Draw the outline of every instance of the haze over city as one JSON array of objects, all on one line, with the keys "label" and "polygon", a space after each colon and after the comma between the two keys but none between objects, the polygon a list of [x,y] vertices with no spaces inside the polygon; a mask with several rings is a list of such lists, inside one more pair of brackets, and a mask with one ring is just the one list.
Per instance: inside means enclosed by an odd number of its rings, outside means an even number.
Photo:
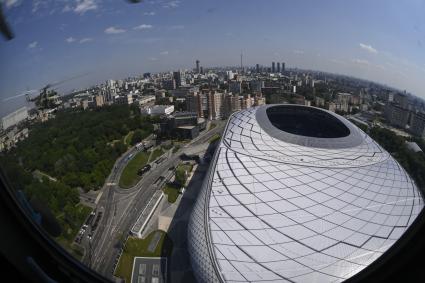
[{"label": "haze over city", "polygon": [[4,115],[24,104],[24,97],[3,101],[9,97],[20,94],[28,90],[39,89],[46,84],[76,76],[82,76],[60,86],[59,92],[63,93],[101,83],[106,80],[138,75],[144,72],[154,72],[193,68],[195,59],[200,59],[203,67],[240,65],[240,52],[244,53],[244,65],[251,66],[258,64],[269,66],[273,60],[286,62],[287,66],[345,74],[381,83],[410,92],[420,97],[425,97],[422,79],[425,74],[425,18],[423,14],[425,6],[424,1],[410,1],[406,3],[398,1],[358,1],[354,2],[328,1],[268,1],[266,6],[257,1],[146,1],[137,5],[130,4],[126,1],[100,1],[94,0],[72,1],[32,1],[4,0],[5,15],[16,36],[14,40],[0,43],[1,76],[3,81],[0,87],[0,114]]}]

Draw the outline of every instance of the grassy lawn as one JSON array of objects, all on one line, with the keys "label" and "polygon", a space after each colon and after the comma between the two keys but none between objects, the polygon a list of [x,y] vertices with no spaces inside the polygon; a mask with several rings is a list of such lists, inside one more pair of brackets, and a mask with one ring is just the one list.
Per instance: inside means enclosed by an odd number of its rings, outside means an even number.
[{"label": "grassy lawn", "polygon": [[153,162],[154,161],[163,154],[164,154],[164,150],[162,148],[158,148],[154,150],[150,158],[150,162]]},{"label": "grassy lawn", "polygon": [[221,137],[219,134],[215,134],[214,136],[210,138],[209,143],[212,143],[219,140]]},{"label": "grassy lawn", "polygon": [[120,177],[119,184],[120,187],[126,189],[131,187],[135,185],[141,178],[142,177],[137,175],[138,170],[147,164],[150,153],[151,152],[140,152],[136,154],[136,155],[127,165],[124,169]]},{"label": "grassy lawn", "polygon": [[174,203],[177,199],[179,195],[180,191],[180,186],[175,185],[175,184],[168,183],[163,187],[163,191],[168,197],[168,202],[170,203]]},{"label": "grassy lawn", "polygon": [[124,140],[124,144],[129,145],[130,145],[130,143],[132,139],[134,133],[135,132],[131,131],[125,136]]},{"label": "grassy lawn", "polygon": [[[193,165],[189,164],[180,164],[176,169],[175,175],[176,177],[176,182],[181,184],[183,186],[187,179],[187,177],[190,173],[192,171]],[[186,173],[187,171],[187,175],[186,177]]]},{"label": "grassy lawn", "polygon": [[120,141],[120,139],[116,139],[118,140],[114,140],[112,141],[107,143],[107,145],[112,146],[116,143]]},{"label": "grassy lawn", "polygon": [[126,282],[131,282],[131,276],[133,265],[133,261],[135,256],[152,257],[166,257],[170,255],[172,250],[173,244],[171,240],[165,232],[161,231],[161,238],[154,252],[149,252],[148,249],[149,244],[153,237],[156,231],[152,231],[145,239],[141,239],[130,237],[127,241],[125,245],[116,270],[115,275],[116,276],[121,278],[125,278]]},{"label": "grassy lawn", "polygon": [[176,153],[180,148],[180,145],[175,145],[175,146],[172,151],[172,153]]},{"label": "grassy lawn", "polygon": [[177,168],[176,169],[176,173],[180,172],[184,173],[186,170],[188,173],[189,174],[190,173],[193,167],[193,165],[191,164],[179,164]]},{"label": "grassy lawn", "polygon": [[211,130],[217,126],[215,123],[210,123],[210,125],[208,131]]}]

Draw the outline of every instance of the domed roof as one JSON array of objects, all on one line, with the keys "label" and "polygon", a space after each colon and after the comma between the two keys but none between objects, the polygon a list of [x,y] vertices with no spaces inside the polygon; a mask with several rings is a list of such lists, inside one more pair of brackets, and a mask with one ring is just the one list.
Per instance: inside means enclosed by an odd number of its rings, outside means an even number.
[{"label": "domed roof", "polygon": [[[342,281],[356,274],[377,259],[394,244],[412,223],[423,208],[423,201],[417,188],[403,168],[382,148],[367,135],[344,118],[321,109],[301,106],[286,106],[266,105],[237,112],[230,118],[215,156],[209,177],[205,183],[194,213],[196,218],[197,210],[204,209],[202,218],[205,233],[204,237],[216,277],[226,281],[280,281],[285,280],[298,282],[323,281]],[[268,112],[300,111],[307,115],[314,114],[323,115],[323,120],[313,122],[309,117],[295,129],[286,121],[278,122],[286,116],[270,118]],[[311,123],[316,127],[325,127],[328,122],[342,130],[334,137],[322,137],[312,129],[306,132],[302,128]],[[196,247],[197,236],[190,236],[195,243],[190,243],[193,253],[207,253]],[[192,225],[190,234],[196,228]]]}]

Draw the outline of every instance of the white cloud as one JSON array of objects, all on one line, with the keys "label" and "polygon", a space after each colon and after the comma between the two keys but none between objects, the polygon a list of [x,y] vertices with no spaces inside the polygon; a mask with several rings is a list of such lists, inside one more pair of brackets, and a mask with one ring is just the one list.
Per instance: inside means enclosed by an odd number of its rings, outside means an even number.
[{"label": "white cloud", "polygon": [[[47,3],[42,1],[43,0],[34,0],[32,4],[33,4],[32,7],[32,13],[36,13],[39,9],[41,7],[45,7]],[[54,9],[50,10],[53,11],[53,10]]]},{"label": "white cloud", "polygon": [[170,53],[167,51],[164,51],[160,52],[160,55],[167,55]]},{"label": "white cloud", "polygon": [[180,1],[176,0],[172,0],[174,1],[170,1],[164,4],[163,7],[166,8],[176,8],[180,5]]},{"label": "white cloud", "polygon": [[79,42],[80,44],[92,41],[94,40],[91,38],[82,38]]},{"label": "white cloud", "polygon": [[369,61],[364,59],[361,59],[355,58],[351,60],[353,63],[361,65],[370,65]]},{"label": "white cloud", "polygon": [[91,10],[96,10],[98,7],[95,1],[93,0],[77,0],[77,4],[74,10],[76,13],[83,14],[88,11]]},{"label": "white cloud", "polygon": [[68,37],[66,40],[66,42],[71,43],[76,41],[76,39],[72,37]]},{"label": "white cloud", "polygon": [[293,53],[296,54],[304,54],[304,51],[300,50],[293,50]]},{"label": "white cloud", "polygon": [[144,15],[148,16],[152,16],[156,15],[156,13],[152,11],[150,12],[145,12]]},{"label": "white cloud", "polygon": [[370,45],[365,44],[361,43],[359,43],[360,47],[361,48],[366,51],[370,53],[374,53],[374,54],[378,53],[378,51]]},{"label": "white cloud", "polygon": [[28,45],[29,50],[30,49],[32,49],[37,47],[38,46],[38,42],[36,41],[33,42]]},{"label": "white cloud", "polygon": [[71,6],[69,6],[68,4],[64,6],[62,10],[62,12],[68,12],[72,10]]},{"label": "white cloud", "polygon": [[21,2],[20,0],[2,0],[4,1],[0,1],[3,2],[5,4],[6,8],[11,8],[17,6],[18,6],[22,3]]},{"label": "white cloud", "polygon": [[117,34],[126,32],[126,30],[124,29],[116,28],[112,26],[113,27],[109,27],[103,31],[107,34]]},{"label": "white cloud", "polygon": [[155,57],[150,57],[149,60],[152,61],[156,61],[159,59]]},{"label": "white cloud", "polygon": [[149,24],[144,24],[137,26],[132,29],[136,30],[144,30],[153,28],[153,26]]}]

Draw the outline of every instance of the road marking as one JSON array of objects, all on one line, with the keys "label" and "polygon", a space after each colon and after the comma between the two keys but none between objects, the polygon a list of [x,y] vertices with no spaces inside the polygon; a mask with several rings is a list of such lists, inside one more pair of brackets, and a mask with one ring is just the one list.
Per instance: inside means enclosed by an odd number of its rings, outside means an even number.
[{"label": "road marking", "polygon": [[117,184],[113,182],[108,183],[105,185],[109,186],[113,186]]},{"label": "road marking", "polygon": [[97,205],[103,193],[103,191],[101,191],[98,195],[95,201],[96,206]]}]

